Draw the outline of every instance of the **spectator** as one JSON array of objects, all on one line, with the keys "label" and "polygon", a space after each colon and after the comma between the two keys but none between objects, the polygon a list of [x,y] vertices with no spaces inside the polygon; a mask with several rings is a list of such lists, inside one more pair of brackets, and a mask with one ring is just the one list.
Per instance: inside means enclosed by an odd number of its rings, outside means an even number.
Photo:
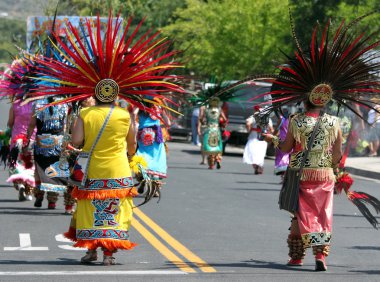
[{"label": "spectator", "polygon": [[[371,109],[368,113],[368,118],[367,120],[370,125],[371,123],[371,127],[369,129],[368,139],[370,151],[369,153],[369,157],[373,157],[378,155],[377,154],[379,148],[380,142],[379,137],[380,139],[380,114],[373,109]],[[376,105],[375,108],[376,110],[380,111],[380,105]]]}]

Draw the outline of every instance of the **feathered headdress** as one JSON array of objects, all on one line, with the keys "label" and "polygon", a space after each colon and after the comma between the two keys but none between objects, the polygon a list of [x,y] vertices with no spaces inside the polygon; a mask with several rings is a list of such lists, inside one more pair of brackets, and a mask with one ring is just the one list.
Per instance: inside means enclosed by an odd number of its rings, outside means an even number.
[{"label": "feathered headdress", "polygon": [[[52,44],[57,41],[51,36],[55,31],[57,14],[58,2],[57,4],[51,26],[42,36],[38,36],[34,42],[28,47],[28,51],[16,46],[19,52],[18,56],[13,61],[8,70],[2,73],[3,78],[0,82],[0,96],[8,96],[12,101],[17,102],[27,99],[24,103],[29,101],[28,97],[30,92],[32,92],[36,90],[41,82],[37,83],[32,77],[36,72],[36,68],[37,64],[36,59],[37,56],[44,56],[48,58],[53,57],[57,60],[62,61],[62,59],[52,48]],[[33,45],[38,45],[40,48],[33,48]]]},{"label": "feathered headdress", "polygon": [[163,94],[170,92],[183,92],[182,88],[171,82],[172,76],[163,72],[181,67],[178,63],[171,61],[178,52],[168,50],[172,43],[167,39],[159,37],[159,31],[152,34],[150,30],[138,39],[136,35],[144,21],[139,23],[132,33],[128,35],[132,20],[128,20],[126,27],[122,29],[122,20],[118,15],[115,19],[110,13],[104,32],[99,15],[95,21],[86,18],[78,30],[68,20],[66,24],[65,41],[55,34],[52,34],[57,43],[51,42],[55,49],[65,61],[69,64],[44,57],[36,59],[39,64],[35,79],[60,84],[56,87],[42,86],[33,94],[37,96],[52,95],[68,95],[68,98],[55,102],[55,104],[72,102],[86,99],[94,95],[100,102],[113,102],[118,96],[135,106],[150,113],[154,114],[153,109],[144,106],[144,102],[150,103],[153,96],[168,100]]},{"label": "feathered headdress", "polygon": [[25,52],[26,53],[21,53],[19,57],[15,59],[5,72],[1,73],[2,77],[0,81],[0,96],[7,96],[13,101],[22,99],[34,86],[34,82],[28,77],[33,73],[34,69],[33,55],[29,54]]},{"label": "feathered headdress", "polygon": [[291,26],[296,47],[294,57],[287,56],[286,64],[279,66],[280,74],[262,75],[256,75],[240,81],[220,92],[219,95],[240,85],[253,80],[266,81],[273,83],[276,87],[271,91],[252,98],[254,100],[266,95],[271,95],[272,100],[261,104],[268,104],[262,114],[269,114],[273,111],[283,106],[308,101],[315,106],[324,107],[330,100],[335,100],[338,104],[346,107],[362,118],[361,114],[352,106],[355,104],[361,107],[374,109],[374,104],[380,103],[374,99],[380,97],[380,85],[379,78],[374,75],[380,72],[380,62],[374,59],[380,56],[373,50],[380,45],[380,41],[373,40],[374,34],[366,35],[365,31],[358,34],[355,28],[360,21],[375,12],[371,12],[347,24],[343,21],[335,31],[331,32],[330,20],[321,30],[319,24],[313,30],[308,50],[303,50],[295,34],[292,19],[290,15]]},{"label": "feathered headdress", "polygon": [[225,102],[229,101],[234,102],[241,102],[240,98],[242,94],[246,94],[243,92],[239,92],[237,91],[247,86],[241,85],[225,92],[224,89],[228,88],[232,83],[228,81],[219,80],[213,76],[205,86],[203,90],[198,93],[193,95],[188,98],[188,102],[193,106],[200,106],[208,104],[212,99],[217,99],[221,102]]}]

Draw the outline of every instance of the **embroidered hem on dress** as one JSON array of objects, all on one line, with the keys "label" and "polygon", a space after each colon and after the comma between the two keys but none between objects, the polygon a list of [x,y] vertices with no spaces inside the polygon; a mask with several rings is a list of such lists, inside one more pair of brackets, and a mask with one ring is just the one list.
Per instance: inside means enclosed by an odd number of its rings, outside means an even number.
[{"label": "embroidered hem on dress", "polygon": [[[99,248],[107,249],[109,251],[115,251],[119,249],[129,250],[138,245],[128,240],[129,236],[125,239],[121,239],[103,238],[97,239],[94,237],[87,237],[87,239],[79,239],[77,236],[79,230],[72,227],[70,227],[69,231],[64,233],[64,237],[65,237],[77,243],[72,246],[80,248],[84,248],[92,250]],[[111,232],[115,231],[115,233],[121,230],[104,230],[101,229],[97,230],[91,230],[99,235],[108,233],[112,236]],[[87,229],[82,231],[88,231]],[[125,232],[129,231],[122,231]],[[103,236],[98,236],[101,237]]]},{"label": "embroidered hem on dress", "polygon": [[151,170],[146,170],[146,173],[150,176],[162,178],[167,178],[167,177],[166,173],[159,172]]},{"label": "embroidered hem on dress", "polygon": [[312,232],[314,233],[309,233],[303,234],[301,235],[304,247],[306,248],[308,247],[326,245],[330,245],[331,240],[331,236],[332,236],[331,232]]},{"label": "embroidered hem on dress", "polygon": [[63,185],[52,184],[48,183],[41,183],[39,187],[39,190],[43,191],[52,192],[57,192],[57,193],[61,192],[65,192],[67,190],[67,186]]},{"label": "embroidered hem on dress", "polygon": [[88,179],[86,183],[86,187],[80,187],[80,190],[92,191],[105,190],[109,189],[110,190],[119,189],[123,189],[128,188],[133,186],[133,178],[131,177],[124,177],[122,178],[98,179]]}]

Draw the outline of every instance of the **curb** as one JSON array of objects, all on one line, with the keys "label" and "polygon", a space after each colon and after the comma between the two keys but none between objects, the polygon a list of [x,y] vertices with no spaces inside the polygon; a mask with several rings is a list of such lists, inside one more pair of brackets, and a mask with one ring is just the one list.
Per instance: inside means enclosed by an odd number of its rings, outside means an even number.
[{"label": "curb", "polygon": [[365,170],[352,167],[345,167],[345,168],[348,172],[353,174],[356,175],[369,178],[380,180],[380,173],[378,172]]}]

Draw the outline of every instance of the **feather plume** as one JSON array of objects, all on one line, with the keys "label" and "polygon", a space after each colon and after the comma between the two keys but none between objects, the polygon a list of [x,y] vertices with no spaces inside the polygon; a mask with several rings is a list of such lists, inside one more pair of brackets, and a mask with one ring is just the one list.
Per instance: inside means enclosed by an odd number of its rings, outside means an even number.
[{"label": "feather plume", "polygon": [[122,29],[122,20],[119,16],[113,17],[110,12],[105,31],[102,30],[102,25],[99,15],[95,20],[85,19],[81,27],[76,29],[69,21],[66,22],[65,41],[54,32],[51,44],[55,51],[64,61],[51,60],[45,57],[36,58],[38,66],[34,76],[34,80],[46,81],[57,83],[57,87],[45,86],[40,86],[32,92],[34,96],[57,95],[68,95],[68,98],[60,100],[58,104],[82,100],[94,95],[97,84],[104,79],[112,79],[119,85],[119,97],[125,100],[141,110],[154,114],[154,109],[144,106],[143,100],[155,97],[168,100],[167,93],[175,94],[184,93],[183,89],[172,81],[174,77],[168,73],[183,66],[175,62],[174,57],[180,52],[170,50],[171,43],[166,37],[161,37],[159,32],[154,33],[148,32],[138,38],[137,33],[144,21],[140,22],[135,29],[131,31],[131,19],[129,19],[126,27]]},{"label": "feather plume", "polygon": [[353,192],[348,192],[347,195],[348,199],[357,207],[362,214],[370,223],[375,229],[379,229],[378,228],[379,223],[376,218],[370,211],[367,206],[368,205],[372,206],[375,210],[378,215],[380,211],[380,201],[376,198],[366,193],[362,192],[352,191]]}]

